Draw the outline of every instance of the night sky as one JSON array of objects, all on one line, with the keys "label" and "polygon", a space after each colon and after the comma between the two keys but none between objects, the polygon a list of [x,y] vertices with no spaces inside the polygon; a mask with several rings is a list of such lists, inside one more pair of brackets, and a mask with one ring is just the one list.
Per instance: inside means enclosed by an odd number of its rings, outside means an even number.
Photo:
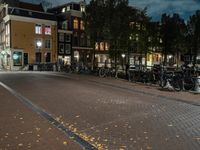
[{"label": "night sky", "polygon": [[[187,20],[190,15],[194,14],[197,9],[200,9],[200,0],[129,0],[130,5],[135,6],[139,8],[143,8],[147,7],[147,11],[149,16],[152,17],[153,20],[160,20],[160,17],[162,13],[166,13],[170,14],[175,13],[179,13],[181,16],[182,17]],[[72,1],[79,1],[77,0],[45,0],[52,3],[53,3],[54,7],[55,5],[59,5]],[[24,0],[23,1],[39,3],[43,0]],[[88,2],[90,1],[88,0],[87,0]]]}]

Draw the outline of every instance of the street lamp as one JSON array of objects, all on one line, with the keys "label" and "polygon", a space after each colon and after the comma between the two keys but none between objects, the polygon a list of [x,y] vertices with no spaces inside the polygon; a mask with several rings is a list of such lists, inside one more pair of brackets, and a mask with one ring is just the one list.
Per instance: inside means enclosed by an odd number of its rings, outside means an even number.
[{"label": "street lamp", "polygon": [[122,58],[122,68],[124,71],[124,62],[125,54],[123,53],[121,54]]},{"label": "street lamp", "polygon": [[36,44],[39,49],[42,45],[42,43],[39,39],[36,43]]}]

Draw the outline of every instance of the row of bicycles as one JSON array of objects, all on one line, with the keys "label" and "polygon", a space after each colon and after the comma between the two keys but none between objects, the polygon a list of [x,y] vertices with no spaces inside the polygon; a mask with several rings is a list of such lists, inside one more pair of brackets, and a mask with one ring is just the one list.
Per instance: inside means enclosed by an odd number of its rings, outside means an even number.
[{"label": "row of bicycles", "polygon": [[172,90],[179,91],[188,91],[194,89],[196,77],[200,75],[200,71],[196,69],[192,68],[187,68],[175,70],[171,71],[165,68],[160,66],[156,66],[151,69],[144,69],[143,67],[135,68],[130,68],[127,70],[121,70],[113,68],[100,68],[96,71],[96,75],[100,77],[108,77],[121,78],[121,77],[125,78],[131,82],[140,82],[146,84],[153,85],[158,85],[163,88],[174,89]]},{"label": "row of bicycles", "polygon": [[76,66],[78,65],[64,65],[62,66],[58,66],[58,71],[60,72],[71,73],[75,73],[90,74],[91,73],[91,69],[88,67],[84,65]]},{"label": "row of bicycles", "polygon": [[92,74],[103,78],[104,77],[123,78],[128,80],[131,82],[139,82],[150,85],[158,85],[163,88],[168,88],[172,89],[176,91],[187,91],[194,89],[196,77],[200,75],[200,71],[196,69],[192,68],[187,68],[176,70],[171,71],[163,67],[159,66],[152,67],[151,69],[145,69],[144,67],[134,68],[129,67],[129,69],[123,70],[112,68],[105,67],[97,68],[96,68],[92,70],[88,67],[84,65],[80,65],[82,66],[60,66],[60,71],[68,73],[69,73]]},{"label": "row of bicycles", "polygon": [[132,82],[140,82],[148,84],[155,84],[159,85],[163,88],[174,89],[172,90],[179,91],[185,91],[194,89],[195,85],[195,81],[197,76],[199,76],[199,71],[194,69],[194,68],[181,69],[172,71],[166,70],[162,68],[154,68],[150,70],[129,70],[128,75],[128,80]]}]

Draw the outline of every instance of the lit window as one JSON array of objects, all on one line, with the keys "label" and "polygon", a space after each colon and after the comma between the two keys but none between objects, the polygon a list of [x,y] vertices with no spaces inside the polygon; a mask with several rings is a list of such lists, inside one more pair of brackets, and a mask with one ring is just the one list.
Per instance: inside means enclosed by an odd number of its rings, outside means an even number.
[{"label": "lit window", "polygon": [[81,6],[81,12],[85,12],[85,6]]},{"label": "lit window", "polygon": [[49,25],[45,25],[45,35],[51,35],[51,26]]},{"label": "lit window", "polygon": [[106,41],[105,44],[105,50],[109,50],[109,45]]},{"label": "lit window", "polygon": [[36,24],[35,27],[35,33],[38,34],[42,34],[42,25]]},{"label": "lit window", "polygon": [[51,40],[50,39],[46,39],[45,42],[45,47],[46,49],[50,49],[51,47]]},{"label": "lit window", "polygon": [[66,12],[66,8],[62,8],[62,11],[63,13]]},{"label": "lit window", "polygon": [[100,42],[100,50],[104,50],[104,42]]},{"label": "lit window", "polygon": [[70,44],[65,44],[65,52],[66,54],[70,54],[71,52],[71,48]]},{"label": "lit window", "polygon": [[70,6],[67,6],[67,11],[70,11]]},{"label": "lit window", "polygon": [[96,42],[95,45],[95,50],[98,50],[99,48],[98,42]]},{"label": "lit window", "polygon": [[64,54],[64,44],[60,43],[59,44],[59,53]]},{"label": "lit window", "polygon": [[86,29],[84,27],[84,23],[81,19],[80,25],[80,29],[82,30]]},{"label": "lit window", "polygon": [[78,29],[78,19],[74,19],[73,24],[74,29]]}]

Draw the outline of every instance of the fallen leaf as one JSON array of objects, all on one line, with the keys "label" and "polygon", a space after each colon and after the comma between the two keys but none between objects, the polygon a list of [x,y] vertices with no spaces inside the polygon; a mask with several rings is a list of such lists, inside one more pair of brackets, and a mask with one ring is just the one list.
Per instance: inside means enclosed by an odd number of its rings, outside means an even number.
[{"label": "fallen leaf", "polygon": [[17,145],[20,146],[20,147],[24,145],[21,143]]},{"label": "fallen leaf", "polygon": [[67,145],[67,141],[63,141],[63,144],[66,145]]}]

